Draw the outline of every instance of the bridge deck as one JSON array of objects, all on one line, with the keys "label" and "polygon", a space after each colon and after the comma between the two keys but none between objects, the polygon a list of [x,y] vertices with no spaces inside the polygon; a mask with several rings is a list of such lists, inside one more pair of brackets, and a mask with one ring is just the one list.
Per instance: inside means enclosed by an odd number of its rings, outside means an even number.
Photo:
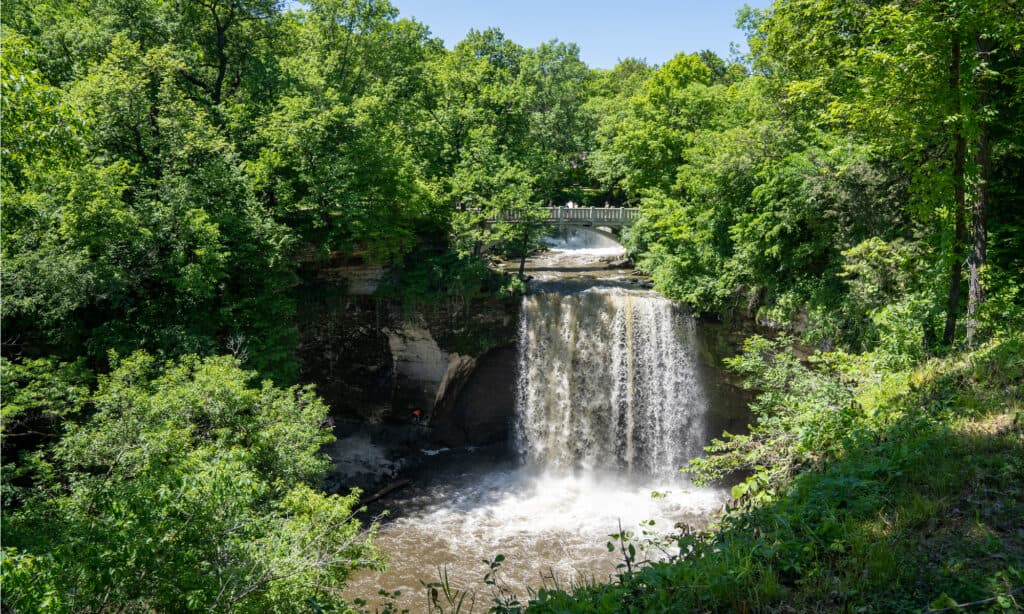
[{"label": "bridge deck", "polygon": [[[635,208],[587,207],[570,208],[566,207],[545,207],[548,214],[547,223],[563,225],[621,227],[632,225],[639,216],[639,209]],[[507,212],[498,216],[496,221],[519,222],[519,216],[513,212]]]}]

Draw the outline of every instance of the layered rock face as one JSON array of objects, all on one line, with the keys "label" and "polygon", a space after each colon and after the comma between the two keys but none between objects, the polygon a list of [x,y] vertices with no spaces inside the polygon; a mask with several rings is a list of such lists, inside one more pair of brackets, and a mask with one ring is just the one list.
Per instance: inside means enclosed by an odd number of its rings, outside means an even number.
[{"label": "layered rock face", "polygon": [[496,298],[477,301],[470,305],[436,305],[409,310],[366,294],[366,282],[377,277],[376,271],[361,271],[358,266],[332,264],[307,275],[301,288],[300,311],[300,355],[302,381],[313,382],[338,419],[370,424],[399,426],[410,425],[413,411],[422,411],[424,427],[418,430],[417,439],[448,446],[485,444],[503,441],[508,437],[514,406],[515,352],[518,300]]},{"label": "layered rock face", "polygon": [[387,340],[394,376],[392,400],[392,406],[400,416],[403,411],[410,414],[417,409],[428,415],[432,413],[439,392],[449,384],[446,380],[450,356],[460,363],[457,353],[452,355],[442,351],[430,332],[422,323],[404,322],[397,327],[384,329]]},{"label": "layered rock face", "polygon": [[445,446],[482,445],[501,443],[509,439],[512,430],[515,412],[516,350],[513,346],[503,346],[491,350],[467,364],[469,368],[464,379],[453,380],[459,383],[451,387],[437,406],[433,422],[434,430],[433,437]]}]

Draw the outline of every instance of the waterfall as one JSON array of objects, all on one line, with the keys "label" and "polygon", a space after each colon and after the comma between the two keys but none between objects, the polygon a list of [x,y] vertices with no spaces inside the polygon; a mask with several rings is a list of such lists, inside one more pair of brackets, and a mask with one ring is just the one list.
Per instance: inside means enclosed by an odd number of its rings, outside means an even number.
[{"label": "waterfall", "polygon": [[540,293],[524,297],[520,315],[517,401],[517,446],[528,465],[543,469],[611,471],[650,476],[669,476],[702,450],[705,434],[706,401],[696,367],[694,320],[677,306],[653,292],[610,288],[594,288],[574,294]]},{"label": "waterfall", "polygon": [[549,249],[573,252],[577,255],[591,253],[605,253],[609,255],[615,255],[624,253],[622,245],[607,236],[598,233],[588,229],[570,227],[561,229],[555,236],[543,238],[543,242]]},{"label": "waterfall", "polygon": [[[712,425],[717,433],[722,425],[718,394],[711,403],[698,361],[697,324],[685,310],[640,285],[630,273],[608,265],[626,256],[621,245],[608,243],[607,238],[581,229],[567,229],[547,241],[549,249],[529,259],[530,291],[521,301],[517,347],[515,457],[504,448],[451,450],[432,456],[412,483],[392,505],[399,512],[381,528],[376,542],[393,555],[387,583],[374,576],[356,577],[352,594],[370,594],[382,585],[402,589],[401,608],[418,608],[410,597],[421,590],[423,571],[445,567],[454,579],[476,576],[480,561],[501,552],[512,562],[505,578],[520,595],[540,577],[563,579],[611,577],[621,559],[605,549],[606,536],[620,528],[639,534],[652,530],[669,531],[680,523],[701,528],[729,495],[721,488],[695,488],[676,472],[686,461],[701,453]],[[467,410],[486,412],[489,400],[481,398]],[[643,556],[660,556],[651,550]]]}]

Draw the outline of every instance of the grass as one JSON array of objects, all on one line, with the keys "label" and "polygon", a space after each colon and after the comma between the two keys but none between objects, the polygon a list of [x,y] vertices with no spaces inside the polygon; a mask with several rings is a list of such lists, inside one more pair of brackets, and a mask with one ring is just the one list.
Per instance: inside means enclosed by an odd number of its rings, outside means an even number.
[{"label": "grass", "polygon": [[529,605],[534,612],[669,612],[694,611],[779,612],[827,612],[1024,611],[1024,419],[1021,384],[1024,379],[1024,339],[1016,336],[986,345],[974,353],[935,359],[908,372],[874,376],[865,368],[856,382],[855,400],[862,416],[855,428],[842,436],[841,452],[829,461],[800,473],[773,498],[756,503],[738,502],[713,531],[679,537],[684,554],[672,561],[647,565],[612,584],[578,587],[572,591],[539,591]]}]

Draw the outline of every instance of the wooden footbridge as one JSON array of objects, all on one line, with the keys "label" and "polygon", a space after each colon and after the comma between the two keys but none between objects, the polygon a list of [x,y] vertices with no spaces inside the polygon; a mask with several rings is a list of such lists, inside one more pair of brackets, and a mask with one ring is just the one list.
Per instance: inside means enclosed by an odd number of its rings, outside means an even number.
[{"label": "wooden footbridge", "polygon": [[[547,223],[557,225],[620,228],[631,226],[639,216],[639,208],[597,207],[543,207],[548,213]],[[490,221],[518,222],[520,217],[517,212],[503,212]]]}]

